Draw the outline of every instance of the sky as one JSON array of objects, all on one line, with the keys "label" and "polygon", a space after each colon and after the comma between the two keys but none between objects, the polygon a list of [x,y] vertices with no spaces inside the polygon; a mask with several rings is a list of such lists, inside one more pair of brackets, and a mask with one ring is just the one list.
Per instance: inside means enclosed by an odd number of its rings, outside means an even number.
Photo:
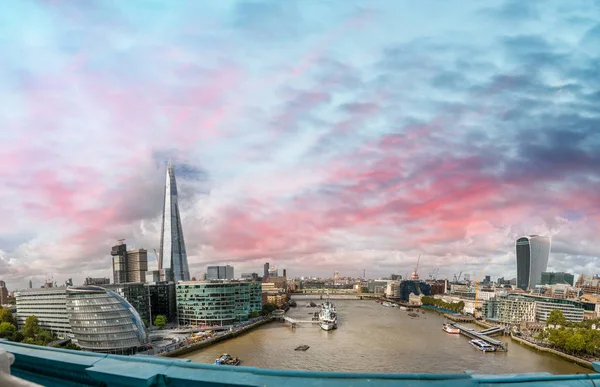
[{"label": "sky", "polygon": [[361,276],[373,277],[411,273],[420,257],[419,275],[424,279],[438,267],[439,279],[462,272],[474,277],[516,277],[515,240],[526,233],[552,235],[549,269],[591,274],[599,272],[600,242],[600,1],[563,1],[309,0],[195,1],[149,0],[113,1],[8,0],[0,16],[0,239],[0,277],[12,290],[26,287],[30,279],[37,288],[48,276],[62,284],[68,277],[81,284],[86,276],[112,278],[110,248],[121,238],[132,248],[147,248],[151,267],[156,265],[153,249],[158,249],[167,159],[175,164],[180,196],[180,207],[191,275],[198,276],[211,264],[232,264],[237,274],[262,271],[263,262],[287,271],[289,276]]}]

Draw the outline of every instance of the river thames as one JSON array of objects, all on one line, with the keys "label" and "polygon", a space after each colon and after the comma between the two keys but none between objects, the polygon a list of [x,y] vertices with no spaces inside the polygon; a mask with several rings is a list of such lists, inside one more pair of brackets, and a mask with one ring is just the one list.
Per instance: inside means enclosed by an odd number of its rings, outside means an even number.
[{"label": "river thames", "polygon": [[[224,352],[242,358],[242,365],[264,368],[323,371],[375,372],[392,373],[460,373],[469,370],[479,373],[512,373],[545,372],[556,374],[568,374],[591,371],[555,356],[542,353],[520,345],[506,337],[495,337],[508,343],[508,352],[482,353],[469,344],[469,339],[461,335],[450,335],[441,330],[444,317],[432,311],[419,312],[420,317],[414,318],[398,308],[386,308],[371,300],[333,300],[338,310],[338,329],[327,332],[314,325],[305,324],[293,329],[288,325],[278,322],[268,323],[246,334],[182,356],[194,362],[211,363]],[[310,320],[309,312],[316,312],[319,308],[305,308],[306,300],[298,299],[298,307],[290,309],[287,315],[298,320]],[[293,350],[300,344],[310,345],[310,349],[305,352]],[[317,304],[323,301],[314,299]],[[473,325],[477,329],[483,329]]]}]

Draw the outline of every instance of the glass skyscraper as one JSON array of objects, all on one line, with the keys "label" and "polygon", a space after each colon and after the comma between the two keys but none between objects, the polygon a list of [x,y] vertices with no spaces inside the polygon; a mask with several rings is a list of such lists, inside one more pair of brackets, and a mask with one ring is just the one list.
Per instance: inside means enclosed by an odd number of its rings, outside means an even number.
[{"label": "glass skyscraper", "polygon": [[551,243],[550,237],[537,235],[529,235],[517,239],[516,244],[517,274],[517,287],[524,290],[531,289],[541,283],[542,272],[546,272],[548,263]]},{"label": "glass skyscraper", "polygon": [[178,197],[175,173],[170,161],[167,168],[166,178],[161,236],[160,255],[160,262],[170,262],[174,282],[183,281],[189,281],[190,279],[188,264],[178,204]]}]

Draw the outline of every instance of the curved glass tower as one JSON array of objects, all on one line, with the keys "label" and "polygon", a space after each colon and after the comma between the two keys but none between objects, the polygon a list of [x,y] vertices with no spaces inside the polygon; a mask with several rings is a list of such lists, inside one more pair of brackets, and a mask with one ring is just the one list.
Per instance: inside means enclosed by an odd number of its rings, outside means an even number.
[{"label": "curved glass tower", "polygon": [[547,269],[551,244],[551,237],[536,235],[529,235],[517,239],[516,244],[517,274],[517,287],[525,290],[530,289],[541,283],[541,276]]},{"label": "curved glass tower", "polygon": [[161,267],[163,262],[169,262],[172,272],[172,278],[175,282],[182,281],[189,281],[190,277],[184,240],[178,204],[178,198],[175,174],[171,162],[169,162],[167,167],[166,178],[162,224],[161,233],[160,258]]},{"label": "curved glass tower", "polygon": [[122,354],[131,354],[136,353],[138,348],[145,345],[147,341],[144,325],[139,315],[132,305],[119,295],[113,292],[97,286],[82,286],[80,287],[69,287],[66,291],[66,306],[73,335],[80,347],[89,351]]}]

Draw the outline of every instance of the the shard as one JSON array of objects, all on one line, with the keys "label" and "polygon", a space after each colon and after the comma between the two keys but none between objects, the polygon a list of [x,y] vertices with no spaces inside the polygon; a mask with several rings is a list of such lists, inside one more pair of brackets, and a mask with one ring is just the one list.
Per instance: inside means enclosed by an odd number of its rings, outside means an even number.
[{"label": "the shard", "polygon": [[189,271],[180,214],[178,204],[178,198],[175,174],[171,162],[169,162],[167,168],[164,201],[162,226],[161,233],[160,258],[161,263],[170,262],[172,276],[171,280],[177,281],[190,281]]}]

